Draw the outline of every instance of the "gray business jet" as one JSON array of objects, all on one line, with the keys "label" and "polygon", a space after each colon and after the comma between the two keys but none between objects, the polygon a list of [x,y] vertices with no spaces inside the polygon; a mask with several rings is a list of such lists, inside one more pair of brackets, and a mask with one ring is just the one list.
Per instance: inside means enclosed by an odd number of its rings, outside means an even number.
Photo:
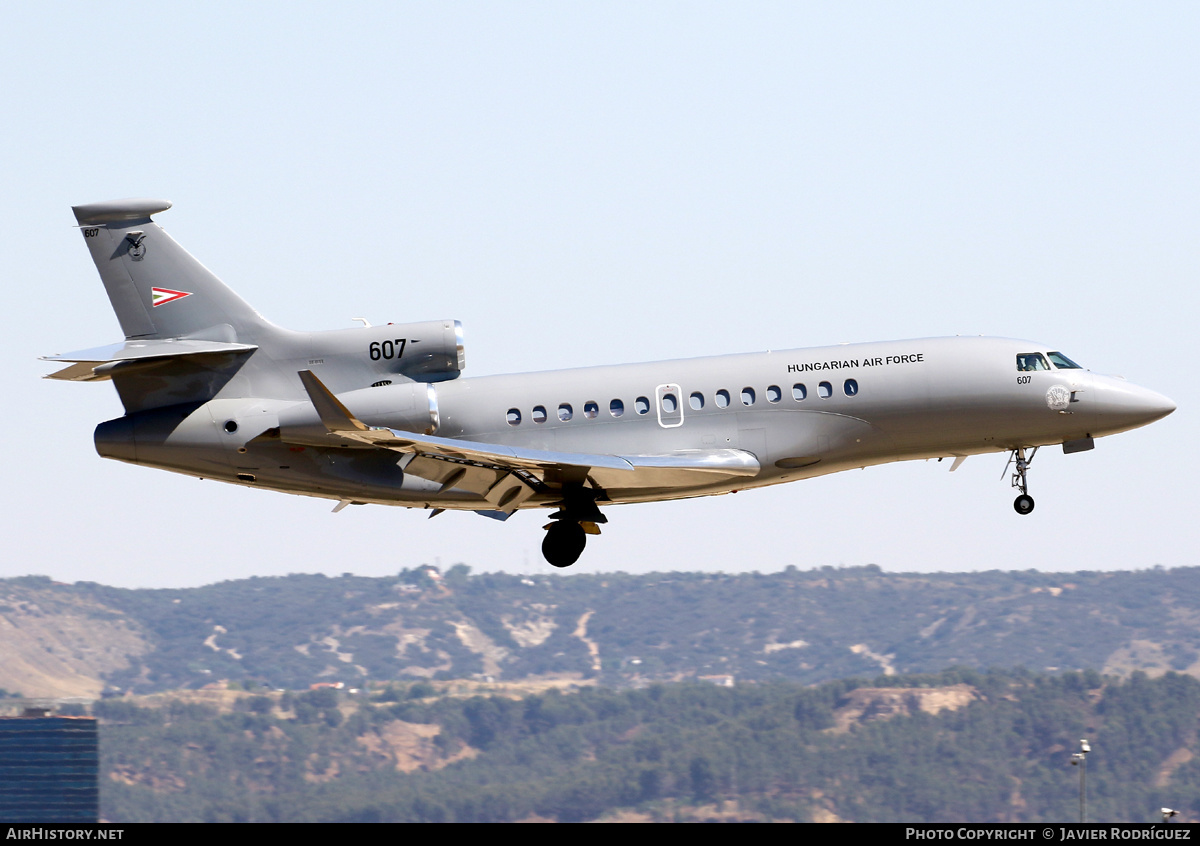
[{"label": "gray business jet", "polygon": [[1140,427],[1170,414],[1176,405],[1158,393],[1083,369],[1061,352],[1030,341],[977,337],[932,338],[462,379],[465,362],[461,325],[454,319],[301,333],[269,324],[150,219],[172,205],[162,200],[128,199],[73,207],[76,218],[125,335],[125,342],[47,358],[69,365],[48,377],[72,381],[112,380],[127,413],[95,428],[95,448],[104,457],[237,484],[337,500],[337,507],[370,503],[473,512],[502,520],[521,508],[552,508],[542,547],[547,562],[560,568],[573,564],[607,519],[600,506],[721,494],[900,460],[953,458],[953,470],[969,455],[1008,451],[1018,514],[1033,511],[1026,475],[1038,447],[1060,443],[1067,454],[1094,448],[1094,438]]}]

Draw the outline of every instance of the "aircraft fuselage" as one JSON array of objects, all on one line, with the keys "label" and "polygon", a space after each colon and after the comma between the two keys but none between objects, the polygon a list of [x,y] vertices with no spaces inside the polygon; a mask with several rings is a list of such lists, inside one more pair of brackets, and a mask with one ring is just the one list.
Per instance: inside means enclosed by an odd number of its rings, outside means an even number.
[{"label": "aircraft fuselage", "polygon": [[[458,379],[434,384],[439,436],[555,452],[667,454],[685,450],[737,449],[754,454],[761,468],[752,476],[690,485],[639,483],[626,488],[606,488],[607,502],[634,502],[727,493],[895,461],[980,454],[1097,438],[1144,425],[1172,411],[1171,400],[1120,379],[1080,369],[1017,370],[1017,355],[1052,351],[1034,342],[982,337],[950,337],[871,343]],[[277,490],[353,501],[435,508],[487,509],[483,498],[407,476],[398,467],[398,456],[335,446],[298,446],[258,436],[279,426],[279,415],[297,401],[217,397],[208,403],[142,412],[136,454],[128,437],[102,425],[96,434],[100,454],[174,471]],[[533,496],[524,507],[553,503],[556,495]],[[368,426],[384,423],[363,415]]]},{"label": "aircraft fuselage", "polygon": [[1029,341],[976,337],[929,338],[460,379],[465,363],[461,326],[452,320],[299,333],[271,324],[169,237],[151,218],[171,205],[163,200],[131,199],[74,207],[76,219],[125,335],[125,342],[52,357],[68,366],[51,377],[71,381],[113,381],[127,414],[96,427],[95,447],[105,457],[238,484],[357,503],[468,510],[503,519],[521,508],[555,508],[542,549],[550,564],[569,566],[607,518],[599,506],[720,494],[900,460],[967,456],[987,452],[1012,452],[1017,513],[1033,511],[1026,483],[1032,449],[1058,443],[1069,453],[1092,448],[1095,438],[1149,424],[1174,410],[1170,399],[1122,380],[1086,371],[1055,349]]}]

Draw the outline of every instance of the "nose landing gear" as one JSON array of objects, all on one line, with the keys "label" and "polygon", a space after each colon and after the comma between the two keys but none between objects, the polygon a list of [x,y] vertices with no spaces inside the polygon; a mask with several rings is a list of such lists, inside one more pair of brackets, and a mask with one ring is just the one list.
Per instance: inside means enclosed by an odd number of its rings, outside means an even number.
[{"label": "nose landing gear", "polygon": [[1018,447],[1012,451],[1004,472],[1015,462],[1015,470],[1012,476],[1011,486],[1020,490],[1020,494],[1014,501],[1014,508],[1017,513],[1023,515],[1031,513],[1035,505],[1033,498],[1028,493],[1027,471],[1036,454],[1038,447],[1034,447],[1027,459],[1024,447]]}]

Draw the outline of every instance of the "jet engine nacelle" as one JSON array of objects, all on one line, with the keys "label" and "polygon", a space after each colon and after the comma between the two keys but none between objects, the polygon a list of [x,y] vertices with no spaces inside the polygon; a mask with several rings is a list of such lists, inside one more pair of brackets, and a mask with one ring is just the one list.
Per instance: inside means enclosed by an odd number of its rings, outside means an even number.
[{"label": "jet engine nacelle", "polygon": [[[352,355],[365,355],[375,366],[387,372],[396,373],[418,382],[439,382],[457,378],[465,368],[465,359],[462,324],[455,319],[406,324],[389,324],[352,330],[341,330],[331,333],[320,333],[313,337],[319,348],[334,338],[348,340]],[[340,352],[340,343],[330,343],[331,349]]]},{"label": "jet engine nacelle", "polygon": [[[359,420],[368,425],[426,434],[435,434],[440,424],[436,390],[432,384],[417,382],[386,385],[345,392],[337,395],[337,399]],[[281,410],[278,415],[280,435],[283,441],[327,447],[330,443],[329,431],[322,422],[315,407],[309,402],[302,402]]]}]

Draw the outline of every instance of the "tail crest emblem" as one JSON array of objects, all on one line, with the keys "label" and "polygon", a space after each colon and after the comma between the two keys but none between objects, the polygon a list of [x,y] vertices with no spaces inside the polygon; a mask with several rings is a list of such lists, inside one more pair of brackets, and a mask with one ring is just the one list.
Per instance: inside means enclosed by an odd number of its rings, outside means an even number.
[{"label": "tail crest emblem", "polygon": [[157,307],[192,295],[192,292],[187,292],[155,287],[151,287],[152,301],[152,307]]}]

